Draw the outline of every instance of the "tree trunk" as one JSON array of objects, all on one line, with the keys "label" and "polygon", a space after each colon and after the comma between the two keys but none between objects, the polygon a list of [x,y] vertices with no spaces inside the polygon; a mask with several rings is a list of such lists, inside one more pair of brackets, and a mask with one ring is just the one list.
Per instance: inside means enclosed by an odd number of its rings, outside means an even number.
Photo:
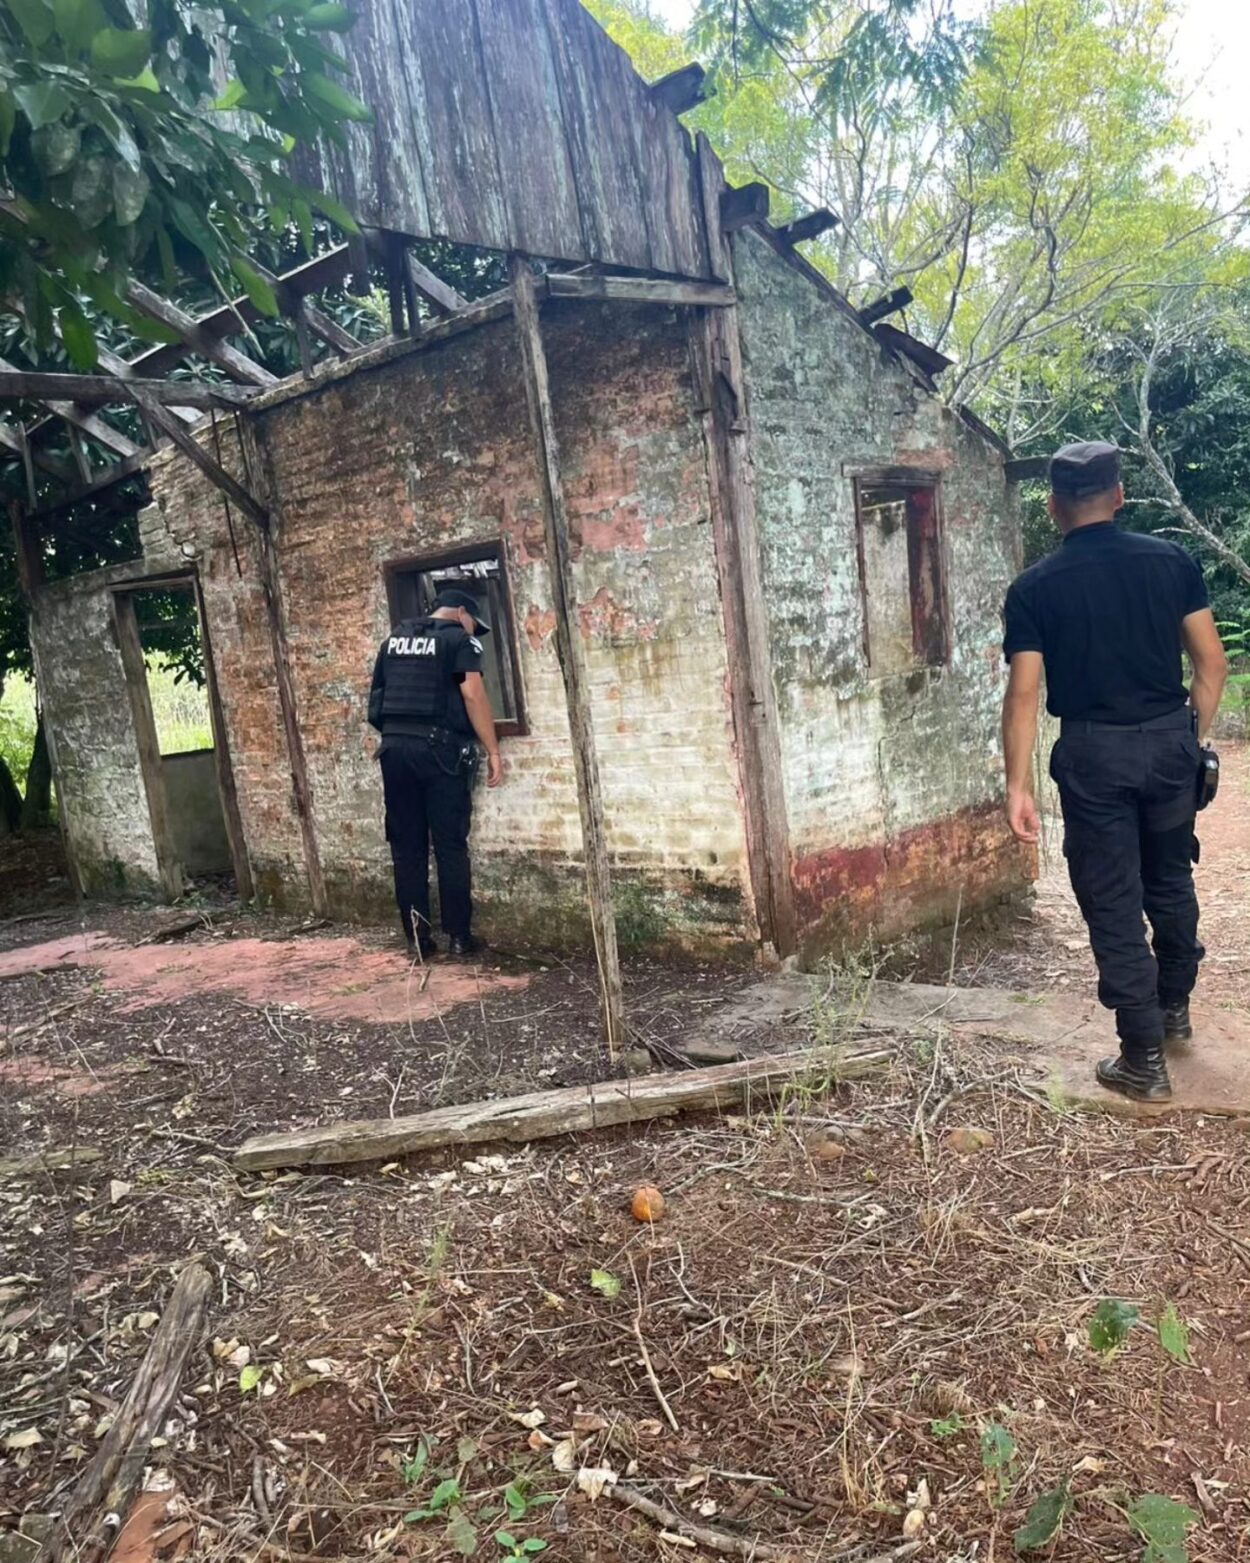
[{"label": "tree trunk", "polygon": [[21,797],[4,757],[0,755],[0,836],[15,834],[20,828],[23,805]]},{"label": "tree trunk", "polygon": [[33,751],[26,775],[25,796],[21,811],[20,826],[23,831],[45,827],[51,823],[51,795],[52,771],[43,713],[39,714]]}]

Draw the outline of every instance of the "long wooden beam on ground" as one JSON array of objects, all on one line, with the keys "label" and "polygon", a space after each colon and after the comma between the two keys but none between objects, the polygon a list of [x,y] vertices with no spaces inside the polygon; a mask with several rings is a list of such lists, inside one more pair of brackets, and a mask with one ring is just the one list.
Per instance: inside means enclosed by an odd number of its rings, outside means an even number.
[{"label": "long wooden beam on ground", "polygon": [[576,598],[571,573],[569,531],[552,403],[533,272],[524,256],[513,255],[510,262],[511,287],[543,503],[545,540],[555,622],[556,648],[565,690],[579,806],[591,925],[601,983],[604,1025],[609,1054],[614,1056],[625,1034],[623,990],[619,965],[604,812],[584,650],[576,619]]},{"label": "long wooden beam on ground", "polygon": [[852,1053],[840,1048],[817,1048],[675,1073],[669,1072],[442,1108],[404,1117],[346,1122],[251,1137],[235,1152],[234,1165],[249,1172],[284,1167],[330,1166],[402,1156],[450,1145],[464,1145],[496,1141],[522,1142],[752,1102],[765,1103],[796,1082],[854,1079],[886,1065],[895,1055],[893,1048]]},{"label": "long wooden beam on ground", "polygon": [[182,1271],[141,1364],[98,1449],[62,1507],[58,1519],[36,1555],[36,1563],[97,1563],[110,1552],[151,1457],[151,1440],[159,1434],[173,1406],[188,1362],[198,1347],[213,1288],[212,1278],[202,1265],[192,1262]]},{"label": "long wooden beam on ground", "polygon": [[717,283],[687,282],[673,279],[603,275],[591,272],[563,273],[556,272],[546,275],[549,296],[695,307],[730,307],[737,301],[732,287]]},{"label": "long wooden beam on ground", "polygon": [[[246,403],[249,394],[232,385],[213,385],[203,381],[122,377],[116,374],[88,375],[24,371],[0,358],[0,402],[28,399],[82,405],[124,405],[133,399],[129,392],[140,391],[149,399],[165,404],[190,408],[235,407]],[[136,448],[132,442],[127,442],[129,448],[121,454],[132,454]],[[68,417],[57,405],[58,416]]]}]

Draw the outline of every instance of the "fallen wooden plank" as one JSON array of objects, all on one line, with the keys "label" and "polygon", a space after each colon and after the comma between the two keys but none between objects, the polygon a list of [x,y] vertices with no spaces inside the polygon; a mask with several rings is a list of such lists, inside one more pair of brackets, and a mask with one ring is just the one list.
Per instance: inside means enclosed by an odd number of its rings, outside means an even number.
[{"label": "fallen wooden plank", "polygon": [[0,1179],[26,1177],[41,1175],[54,1171],[63,1171],[102,1160],[103,1154],[98,1148],[80,1146],[51,1149],[23,1157],[0,1160]]},{"label": "fallen wooden plank", "polygon": [[894,1050],[851,1053],[837,1047],[788,1053],[675,1074],[664,1073],[436,1109],[402,1118],[353,1121],[252,1137],[235,1153],[234,1164],[242,1170],[257,1171],[280,1167],[323,1166],[391,1158],[444,1146],[499,1141],[521,1142],[739,1104],[745,1100],[767,1100],[792,1083],[809,1078],[856,1078],[890,1061]]},{"label": "fallen wooden plank", "polygon": [[151,1439],[159,1433],[175,1399],[187,1361],[198,1345],[212,1285],[208,1271],[193,1262],[183,1270],[129,1390],[99,1448],[70,1495],[53,1530],[36,1555],[36,1563],[56,1563],[73,1558],[74,1563],[97,1563],[109,1551],[122,1525],[150,1455]]}]

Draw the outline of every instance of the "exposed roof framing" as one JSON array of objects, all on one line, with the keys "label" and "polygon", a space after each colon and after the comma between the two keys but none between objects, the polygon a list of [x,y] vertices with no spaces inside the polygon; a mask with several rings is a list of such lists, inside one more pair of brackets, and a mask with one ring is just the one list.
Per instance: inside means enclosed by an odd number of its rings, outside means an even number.
[{"label": "exposed roof framing", "polygon": [[[48,403],[62,417],[75,422],[103,444],[109,441],[88,425],[92,420],[74,417],[77,405],[115,405],[137,399],[138,392],[162,404],[205,410],[215,407],[234,407],[247,402],[247,393],[236,387],[195,380],[169,380],[110,375],[85,375],[23,371],[0,357],[0,400],[30,399]],[[111,447],[126,455],[134,453],[134,442],[127,442],[131,449],[123,450],[117,445]],[[115,430],[107,433],[120,440]],[[276,376],[268,383],[277,384]]]}]

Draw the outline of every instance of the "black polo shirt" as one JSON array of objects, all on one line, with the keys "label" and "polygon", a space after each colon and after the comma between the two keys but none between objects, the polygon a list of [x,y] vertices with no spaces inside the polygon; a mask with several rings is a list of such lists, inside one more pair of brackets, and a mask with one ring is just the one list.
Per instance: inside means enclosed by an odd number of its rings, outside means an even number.
[{"label": "black polo shirt", "polygon": [[1059,549],[1018,576],[1006,598],[1004,651],[1008,661],[1019,651],[1039,651],[1044,657],[1049,712],[1054,716],[1115,724],[1136,724],[1178,710],[1189,698],[1183,679],[1181,620],[1210,605],[1201,570],[1185,549],[1167,540],[1125,531],[1109,520],[1069,532]]}]

